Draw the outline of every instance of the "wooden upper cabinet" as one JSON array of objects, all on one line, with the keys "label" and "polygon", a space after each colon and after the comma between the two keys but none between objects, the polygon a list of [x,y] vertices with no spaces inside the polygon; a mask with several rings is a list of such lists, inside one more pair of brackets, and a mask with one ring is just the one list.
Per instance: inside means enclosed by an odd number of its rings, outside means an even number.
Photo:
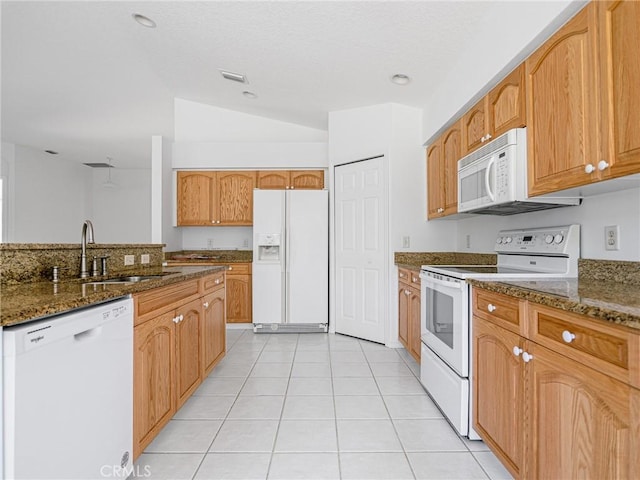
[{"label": "wooden upper cabinet", "polygon": [[271,171],[258,171],[257,176],[257,188],[262,189],[324,189],[324,170],[273,170]]},{"label": "wooden upper cabinet", "polygon": [[440,137],[428,147],[426,159],[427,163],[427,215],[428,219],[436,218],[442,215],[444,208],[442,202],[442,179],[444,176],[444,170],[442,162],[442,141]]},{"label": "wooden upper cabinet", "polygon": [[256,185],[256,172],[252,171],[177,171],[177,180],[178,226],[251,226],[253,210],[253,190]]},{"label": "wooden upper cabinet", "polygon": [[218,223],[221,225],[251,226],[253,222],[253,191],[256,186],[256,172],[250,171],[218,171],[219,196],[219,214]]},{"label": "wooden upper cabinet", "polygon": [[529,195],[538,195],[590,183],[597,174],[596,168],[590,173],[585,173],[585,168],[594,162],[598,155],[598,105],[596,79],[596,2],[589,4],[568,22],[526,60],[527,132]]},{"label": "wooden upper cabinet", "polygon": [[[601,104],[603,108],[603,154],[594,164],[598,169],[601,178],[606,179],[640,172],[640,110],[638,106],[640,99],[640,57],[637,52],[640,41],[640,3],[633,1],[597,1],[598,11],[600,78],[603,84],[599,90],[601,94]],[[600,164],[601,159],[608,165]]]},{"label": "wooden upper cabinet", "polygon": [[523,63],[514,70],[508,75],[495,87],[488,93],[486,106],[487,114],[487,125],[488,131],[493,139],[513,128],[520,128],[526,125],[525,67]]},{"label": "wooden upper cabinet", "polygon": [[204,171],[177,171],[177,221],[178,225],[210,225],[214,223],[218,216],[218,203],[216,200],[218,195],[217,176],[216,172]]},{"label": "wooden upper cabinet", "polygon": [[461,156],[462,121],[458,121],[453,125],[427,149],[427,205],[428,219],[436,218],[457,213],[457,162]]},{"label": "wooden upper cabinet", "polygon": [[462,155],[466,155],[491,140],[511,129],[526,126],[525,66],[521,64],[509,74],[472,108],[463,117],[462,142]]},{"label": "wooden upper cabinet", "polygon": [[488,133],[487,104],[487,97],[484,97],[463,116],[463,136],[464,154],[471,152],[480,146],[486,141],[486,137]]},{"label": "wooden upper cabinet", "polygon": [[299,189],[324,189],[324,170],[299,170],[290,172],[290,188]]},{"label": "wooden upper cabinet", "polygon": [[460,122],[457,122],[446,131],[442,138],[442,148],[444,172],[444,177],[442,182],[444,215],[448,215],[457,213],[458,196],[457,187],[457,163],[462,155],[461,147],[462,127]]}]

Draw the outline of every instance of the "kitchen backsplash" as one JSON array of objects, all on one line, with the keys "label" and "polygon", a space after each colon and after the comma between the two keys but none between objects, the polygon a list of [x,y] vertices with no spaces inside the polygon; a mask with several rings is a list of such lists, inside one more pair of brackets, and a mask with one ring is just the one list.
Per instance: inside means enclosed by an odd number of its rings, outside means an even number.
[{"label": "kitchen backsplash", "polygon": [[[0,244],[0,284],[14,284],[27,282],[51,280],[53,266],[60,267],[59,277],[61,280],[79,278],[81,248],[80,244],[38,244],[32,243],[24,244]],[[91,270],[93,257],[108,256],[107,265],[109,274],[120,274],[130,272],[137,272],[145,268],[161,266],[163,261],[163,244],[89,244],[87,248],[88,265]],[[125,266],[124,261],[125,255],[134,255],[134,264]],[[141,257],[144,253],[149,255],[149,264],[141,264]]]}]

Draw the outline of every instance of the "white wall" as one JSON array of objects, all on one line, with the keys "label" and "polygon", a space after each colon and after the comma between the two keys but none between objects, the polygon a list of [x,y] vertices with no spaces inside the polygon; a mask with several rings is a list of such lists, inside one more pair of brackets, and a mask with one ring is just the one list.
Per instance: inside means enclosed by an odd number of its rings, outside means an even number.
[{"label": "white wall", "polygon": [[[92,222],[94,227],[95,241],[99,243],[151,243],[151,169],[111,169],[111,181],[117,185],[114,189],[102,187],[108,176],[108,169],[91,169],[84,167],[93,173],[92,184],[93,208]],[[82,223],[75,225],[74,230],[79,230]]]},{"label": "white wall", "polygon": [[423,143],[439,132],[452,119],[462,114],[503,77],[525,59],[546,38],[557,29],[587,3],[583,1],[531,1],[525,0],[514,2],[487,2],[488,8],[492,8],[492,14],[485,19],[486,27],[475,43],[468,46],[461,55],[457,57],[447,77],[442,79],[439,88],[432,92],[431,98],[424,107],[423,122]]},{"label": "white wall", "polygon": [[[298,125],[269,119],[180,99],[175,99],[175,140],[172,151],[172,168],[177,169],[234,169],[305,168],[326,169],[328,165],[327,144],[327,132]],[[248,227],[180,227],[182,249],[208,249],[209,240],[213,238],[213,248],[223,249],[228,248],[251,249],[252,229]],[[165,198],[164,206],[171,205],[169,210],[174,211],[173,201],[170,205]],[[167,245],[166,251],[174,250]]]},{"label": "white wall", "polygon": [[[526,213],[503,217],[479,215],[458,222],[457,251],[493,252],[496,232],[501,229],[528,227],[543,227],[577,223],[581,225],[581,257],[586,258],[617,260],[640,261],[640,189],[634,188],[585,198],[580,206],[560,208],[546,211]],[[607,251],[604,247],[604,226],[620,225],[620,251]],[[466,249],[466,235],[471,235],[471,249]]]},{"label": "white wall", "polygon": [[81,228],[84,221],[92,216],[91,182],[91,169],[83,165],[54,156],[33,148],[17,145],[3,144],[2,153],[2,168],[7,180],[7,232],[6,241],[14,243],[79,243]]}]

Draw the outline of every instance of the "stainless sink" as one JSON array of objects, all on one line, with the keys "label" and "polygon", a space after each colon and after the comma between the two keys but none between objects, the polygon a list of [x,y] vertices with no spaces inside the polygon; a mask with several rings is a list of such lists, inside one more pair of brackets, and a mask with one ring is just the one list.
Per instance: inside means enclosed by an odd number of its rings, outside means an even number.
[{"label": "stainless sink", "polygon": [[105,284],[120,284],[135,283],[149,280],[158,279],[163,277],[163,275],[142,275],[140,276],[126,276],[109,279],[89,282],[86,283],[92,285]]}]

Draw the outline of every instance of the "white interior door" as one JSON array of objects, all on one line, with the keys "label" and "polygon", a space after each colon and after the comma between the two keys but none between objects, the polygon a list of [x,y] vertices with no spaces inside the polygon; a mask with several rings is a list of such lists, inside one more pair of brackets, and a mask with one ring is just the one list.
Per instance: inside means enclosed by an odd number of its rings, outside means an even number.
[{"label": "white interior door", "polygon": [[385,342],[385,319],[387,291],[387,277],[385,257],[385,231],[387,207],[383,167],[383,156],[335,167],[335,254],[336,296],[335,329],[337,333],[341,333],[381,343]]}]

